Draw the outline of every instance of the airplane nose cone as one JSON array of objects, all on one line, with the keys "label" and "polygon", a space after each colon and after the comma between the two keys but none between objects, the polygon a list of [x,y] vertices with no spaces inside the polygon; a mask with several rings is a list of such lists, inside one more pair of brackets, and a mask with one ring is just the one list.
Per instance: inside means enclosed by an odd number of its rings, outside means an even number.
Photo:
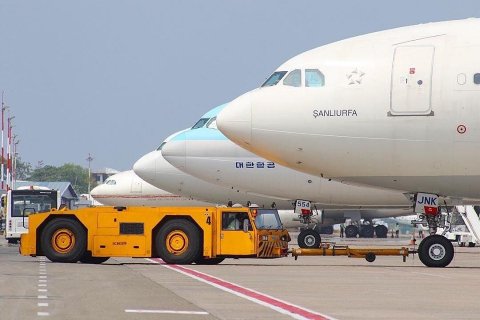
[{"label": "airplane nose cone", "polygon": [[90,195],[95,198],[95,196],[97,196],[101,193],[101,189],[103,189],[103,185],[100,185],[94,188],[90,191]]},{"label": "airplane nose cone", "polygon": [[147,154],[142,157],[134,164],[133,169],[136,175],[142,179],[150,183],[155,180],[156,171],[157,153],[160,151],[154,151]]},{"label": "airplane nose cone", "polygon": [[217,116],[217,128],[226,136],[231,140],[241,145],[251,143],[252,115],[251,93],[247,93],[230,102]]},{"label": "airplane nose cone", "polygon": [[181,133],[166,143],[162,148],[162,154],[165,159],[171,164],[181,170],[186,167],[186,156],[187,152],[186,147],[186,133]]}]

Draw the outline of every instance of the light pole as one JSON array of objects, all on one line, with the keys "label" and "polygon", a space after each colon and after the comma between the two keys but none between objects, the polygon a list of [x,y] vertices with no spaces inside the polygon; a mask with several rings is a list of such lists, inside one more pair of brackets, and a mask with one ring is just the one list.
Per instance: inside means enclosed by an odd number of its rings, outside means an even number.
[{"label": "light pole", "polygon": [[1,163],[0,167],[1,183],[1,189],[5,191],[5,162],[4,143],[4,131],[5,115],[5,111],[9,108],[4,102],[4,91],[2,91],[1,112]]},{"label": "light pole", "polygon": [[6,182],[7,184],[6,189],[7,191],[11,189],[11,169],[12,161],[11,163],[12,157],[11,153],[12,151],[12,130],[13,124],[12,126],[12,121],[15,117],[16,116],[12,116],[7,118],[7,177]]},{"label": "light pole", "polygon": [[18,156],[17,147],[20,141],[18,138],[18,137],[15,133],[13,136],[13,159],[12,178],[12,189],[15,189],[16,180],[17,158]]},{"label": "light pole", "polygon": [[89,152],[88,157],[86,160],[88,161],[88,193],[90,199],[91,179],[91,163],[93,160],[93,158]]}]

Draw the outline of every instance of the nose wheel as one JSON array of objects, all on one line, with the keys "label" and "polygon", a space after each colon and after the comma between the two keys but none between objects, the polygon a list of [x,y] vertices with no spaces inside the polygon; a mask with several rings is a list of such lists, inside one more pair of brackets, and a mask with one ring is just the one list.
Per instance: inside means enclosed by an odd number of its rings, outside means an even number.
[{"label": "nose wheel", "polygon": [[320,248],[321,238],[319,233],[312,229],[305,229],[300,232],[300,233],[298,237],[298,244],[300,248]]},{"label": "nose wheel", "polygon": [[431,235],[421,240],[423,241],[419,244],[418,251],[419,258],[424,265],[430,267],[444,267],[448,266],[453,259],[454,255],[454,249],[452,243],[446,238],[442,236],[438,235]]}]

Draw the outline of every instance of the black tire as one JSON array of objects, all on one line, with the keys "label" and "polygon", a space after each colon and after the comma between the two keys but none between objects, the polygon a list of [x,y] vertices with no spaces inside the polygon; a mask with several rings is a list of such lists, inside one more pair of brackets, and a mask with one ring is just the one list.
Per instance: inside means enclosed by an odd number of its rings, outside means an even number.
[{"label": "black tire", "polygon": [[195,262],[197,265],[215,265],[219,264],[225,260],[225,258],[221,258],[219,257],[207,259],[202,257],[202,258],[197,259]]},{"label": "black tire", "polygon": [[451,242],[446,238],[442,236],[438,235],[430,235],[422,240],[419,246],[418,251],[419,258],[424,265],[430,267],[445,267],[449,265],[452,260],[454,256],[454,248]]},{"label": "black tire", "polygon": [[375,231],[373,225],[363,225],[360,227],[360,231],[359,233],[360,237],[365,238],[372,238],[374,237],[374,233]]},{"label": "black tire", "polygon": [[84,255],[79,261],[83,263],[90,264],[100,264],[107,261],[111,257],[92,257],[92,255],[90,251],[87,251]]},{"label": "black tire", "polygon": [[371,252],[368,252],[365,256],[366,261],[372,263],[370,262],[374,262],[376,258],[376,257],[375,253]]},{"label": "black tire", "polygon": [[41,234],[41,247],[46,257],[53,262],[75,263],[81,259],[85,254],[87,241],[86,233],[81,224],[77,221],[64,218],[56,218],[47,223]]},{"label": "black tire", "polygon": [[156,250],[159,257],[163,259],[166,263],[177,264],[190,264],[199,259],[201,252],[200,244],[202,243],[200,232],[196,226],[190,221],[182,219],[174,219],[166,222],[157,233],[155,240]]},{"label": "black tire", "polygon": [[302,230],[298,236],[298,244],[300,248],[320,248],[321,238],[319,233],[312,229],[304,229],[306,230]]},{"label": "black tire", "polygon": [[320,234],[324,234],[329,235],[333,234],[334,231],[333,226],[318,226],[314,229]]},{"label": "black tire", "polygon": [[475,247],[476,243],[474,242],[469,242],[468,247]]},{"label": "black tire", "polygon": [[356,238],[358,234],[358,227],[354,225],[350,225],[345,228],[345,237],[348,238]]},{"label": "black tire", "polygon": [[386,226],[382,225],[377,225],[375,228],[375,234],[377,238],[387,238],[388,236],[388,228]]},{"label": "black tire", "polygon": [[8,244],[18,244],[18,239],[7,239]]}]

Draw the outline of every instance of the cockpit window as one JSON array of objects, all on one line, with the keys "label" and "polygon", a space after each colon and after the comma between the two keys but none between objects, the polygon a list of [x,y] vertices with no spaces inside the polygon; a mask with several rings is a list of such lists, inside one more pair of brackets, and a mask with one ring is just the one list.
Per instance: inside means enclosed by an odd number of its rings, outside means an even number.
[{"label": "cockpit window", "polygon": [[276,72],[275,72],[263,83],[261,87],[265,87],[274,86],[284,77],[287,72],[288,71],[278,71]]},{"label": "cockpit window", "polygon": [[301,78],[301,71],[300,69],[296,69],[292,71],[291,71],[283,81],[283,84],[288,86],[299,87],[302,85]]},{"label": "cockpit window", "polygon": [[317,69],[306,69],[305,72],[305,83],[306,87],[323,87],[325,84],[325,78],[322,72],[321,72]]},{"label": "cockpit window", "polygon": [[163,147],[167,142],[162,142],[160,146],[155,150],[160,151],[161,151]]},{"label": "cockpit window", "polygon": [[211,118],[209,122],[207,123],[206,127],[212,129],[217,129],[216,121],[216,117],[212,117],[214,118]]},{"label": "cockpit window", "polygon": [[204,126],[208,121],[211,118],[202,118],[190,129],[196,129],[204,127]]},{"label": "cockpit window", "polygon": [[110,185],[116,185],[116,181],[112,179],[107,179],[105,182],[105,184]]}]

